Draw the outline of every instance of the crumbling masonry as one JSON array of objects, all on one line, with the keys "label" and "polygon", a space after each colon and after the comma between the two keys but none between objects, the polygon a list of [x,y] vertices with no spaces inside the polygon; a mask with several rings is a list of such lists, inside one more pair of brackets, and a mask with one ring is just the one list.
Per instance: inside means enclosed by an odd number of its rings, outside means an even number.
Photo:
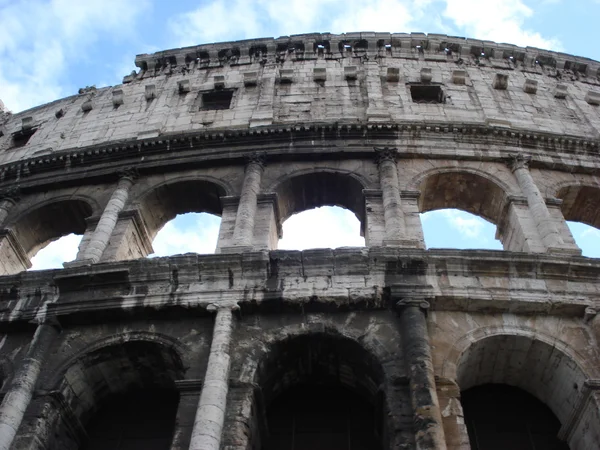
[{"label": "crumbling masonry", "polygon": [[[16,114],[0,111],[0,386],[0,449],[331,450],[381,449],[491,450],[511,448],[597,450],[600,444],[600,303],[600,260],[581,257],[565,219],[600,227],[600,62],[561,53],[430,34],[357,33],[341,35],[317,34],[196,46],[136,57],[137,70],[116,87],[81,89],[79,94]],[[323,204],[346,207],[358,217],[367,247],[294,251],[277,251],[282,222],[294,214]],[[505,251],[425,250],[419,212],[457,207],[494,223]],[[176,214],[205,211],[222,217],[215,255],[190,254],[146,260],[157,231]],[[84,234],[77,258],[61,270],[26,272],[32,256],[47,243],[69,233]]]}]

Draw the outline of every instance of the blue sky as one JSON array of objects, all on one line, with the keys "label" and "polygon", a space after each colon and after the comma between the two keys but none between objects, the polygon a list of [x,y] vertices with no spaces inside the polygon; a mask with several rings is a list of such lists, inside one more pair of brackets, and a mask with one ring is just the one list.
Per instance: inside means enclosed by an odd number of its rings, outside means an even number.
[{"label": "blue sky", "polygon": [[[202,43],[313,32],[385,31],[441,33],[552,49],[600,60],[598,43],[597,21],[600,16],[600,0],[344,0],[289,0],[285,1],[253,0],[174,1],[128,0],[0,0],[0,98],[10,110],[16,112],[75,93],[79,88],[89,85],[103,86],[119,84],[124,76],[135,69],[133,62],[136,54]],[[282,247],[291,248],[349,245],[361,245],[357,222],[351,213],[338,210],[325,210],[294,216],[285,223]],[[428,247],[498,248],[494,226],[472,216],[454,211],[439,211],[426,214],[423,221]],[[205,252],[212,247],[219,219],[191,216],[167,225],[154,244],[157,254],[180,253],[189,245],[191,250]],[[76,238],[72,237],[35,261],[37,269],[74,257]],[[593,229],[575,230],[576,238],[587,255],[600,257],[600,231]],[[323,235],[324,229],[332,234],[320,241],[310,242],[307,237]],[[316,233],[307,232],[313,225]]]}]

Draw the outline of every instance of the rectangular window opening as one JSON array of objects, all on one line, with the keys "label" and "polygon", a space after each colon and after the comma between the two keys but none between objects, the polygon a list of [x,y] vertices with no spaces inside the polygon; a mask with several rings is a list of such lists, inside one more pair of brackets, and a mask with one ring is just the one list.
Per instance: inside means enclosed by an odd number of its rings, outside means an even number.
[{"label": "rectangular window opening", "polygon": [[411,96],[414,103],[431,103],[429,104],[445,103],[445,96],[442,87],[438,85],[410,85]]},{"label": "rectangular window opening", "polygon": [[12,138],[12,147],[17,148],[24,147],[28,142],[31,137],[35,133],[36,129],[30,128],[32,129],[23,130],[13,133]]},{"label": "rectangular window opening", "polygon": [[207,92],[202,94],[200,110],[222,110],[230,108],[233,95],[233,90],[217,90],[215,91]]}]

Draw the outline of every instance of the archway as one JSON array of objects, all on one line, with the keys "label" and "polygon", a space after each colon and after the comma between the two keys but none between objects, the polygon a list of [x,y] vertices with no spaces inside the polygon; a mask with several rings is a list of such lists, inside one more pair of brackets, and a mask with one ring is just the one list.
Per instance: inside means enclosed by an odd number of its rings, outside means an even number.
[{"label": "archway", "polygon": [[[285,223],[289,218],[292,222],[284,225],[284,232],[288,228],[298,231],[292,235],[293,241],[289,240],[288,235],[284,234],[285,240],[280,243],[281,248],[303,249],[320,247],[363,246],[364,242],[365,212],[365,202],[363,194],[364,185],[350,174],[328,171],[306,173],[294,176],[283,181],[275,189],[278,200],[278,206],[281,222]],[[358,221],[358,226],[352,221],[352,214]],[[327,232],[331,238],[326,238]]]},{"label": "archway", "polygon": [[[174,430],[178,396],[173,381],[183,378],[184,367],[177,351],[160,343],[142,340],[129,340],[101,347],[84,354],[72,362],[61,377],[56,392],[62,398],[60,410],[54,411],[48,419],[50,428],[54,429],[47,448],[59,448],[67,450],[118,449],[150,448],[158,450],[169,450]],[[130,410],[140,415],[154,416],[155,424],[147,424],[134,417],[125,417],[116,411]],[[129,432],[123,428],[122,420],[128,420],[133,428]],[[107,429],[115,431],[121,446],[116,446],[114,437]],[[154,433],[155,440],[149,445],[147,433]],[[138,399],[136,404],[129,403],[133,399]]]},{"label": "archway", "polygon": [[[491,230],[490,224],[497,226],[502,224],[506,197],[504,189],[497,183],[475,172],[455,170],[437,171],[423,178],[417,186],[421,193],[419,200],[419,208],[427,247],[476,248],[484,248],[499,249],[494,239],[489,237],[498,233]],[[445,237],[441,240],[432,238],[435,233],[437,238],[441,232]]]},{"label": "archway", "polygon": [[[0,273],[5,274],[15,273],[30,267],[32,258],[38,251],[57,239],[71,234],[82,235],[86,229],[86,219],[92,215],[92,208],[86,201],[70,199],[57,201],[43,205],[28,212],[14,220],[13,224],[8,224],[15,241],[12,245],[0,245],[0,257],[5,263],[0,265]],[[62,262],[66,262],[64,257]]]},{"label": "archway", "polygon": [[560,428],[560,422],[548,407],[532,395],[518,388],[501,384],[485,384],[468,389],[461,394],[461,401],[463,408],[471,446],[471,450],[502,450],[506,449],[527,450],[569,450],[569,445],[557,438]]},{"label": "archway", "polygon": [[380,387],[383,383],[383,370],[378,361],[360,345],[351,339],[324,333],[317,333],[292,337],[274,344],[266,359],[260,362],[257,371],[259,384],[266,411],[266,422],[256,427],[261,430],[260,440],[262,449],[333,449],[337,450],[362,449],[387,449],[388,431],[385,396]]},{"label": "archway", "polygon": [[[560,439],[567,439],[571,450],[587,449],[590,442],[596,442],[600,432],[600,423],[585,429],[578,429],[579,419],[585,418],[584,422],[596,422],[598,418],[597,406],[590,403],[581,411],[577,411],[583,396],[587,395],[584,384],[587,377],[579,365],[558,346],[529,336],[506,334],[491,334],[474,342],[463,351],[458,361],[456,374],[459,387],[464,394],[469,396],[469,390],[478,386],[501,385],[521,389],[548,407],[552,414],[546,416],[544,424],[535,424],[539,428],[543,425],[546,429],[559,430],[551,423],[554,415],[560,424],[560,436],[553,435],[552,439],[560,449]],[[514,410],[526,408],[531,403],[525,396],[518,394]],[[477,413],[479,420],[493,421],[491,415],[484,417],[480,408]],[[468,406],[464,411],[467,424],[474,417],[468,417]],[[492,390],[491,396],[499,395],[497,390]],[[525,446],[525,450],[532,448]]]},{"label": "archway", "polygon": [[221,217],[207,213],[195,213],[191,213],[179,214],[174,218],[167,222],[157,233],[152,243],[154,253],[148,257],[161,256],[168,256],[190,252],[202,254],[210,254],[214,253],[218,240],[221,221]]},{"label": "archway", "polygon": [[557,198],[562,199],[561,210],[563,215],[569,226],[571,232],[576,243],[582,250],[583,256],[600,257],[600,246],[598,243],[600,236],[600,186],[572,185],[561,187],[557,193]]}]

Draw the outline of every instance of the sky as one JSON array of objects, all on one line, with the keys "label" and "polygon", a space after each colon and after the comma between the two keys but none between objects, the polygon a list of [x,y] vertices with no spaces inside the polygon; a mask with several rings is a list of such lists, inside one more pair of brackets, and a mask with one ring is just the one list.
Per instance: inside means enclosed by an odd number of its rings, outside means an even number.
[{"label": "sky", "polygon": [[[0,0],[0,98],[8,109],[17,112],[76,93],[79,88],[91,85],[99,87],[120,84],[123,77],[133,71],[135,55],[184,46],[214,42],[315,32],[340,32],[363,31],[440,33],[550,49],[600,60],[598,41],[597,20],[600,15],[600,0],[344,0],[289,0],[285,1],[249,0],[170,1],[166,0]],[[365,245],[359,234],[358,222],[352,213],[338,209],[323,208],[293,216],[284,223],[284,237],[280,242],[280,248],[309,248]],[[422,217],[427,247],[480,248],[502,248],[494,238],[495,226],[478,218],[453,209],[428,213]],[[206,215],[190,215],[177,218],[162,229],[154,243],[156,255],[175,254],[190,251],[205,253],[213,251],[220,219]],[[34,268],[60,267],[61,262],[75,258],[78,242],[76,236],[68,236],[48,246],[34,260]],[[585,255],[600,257],[600,231],[580,226],[572,229]]]}]

